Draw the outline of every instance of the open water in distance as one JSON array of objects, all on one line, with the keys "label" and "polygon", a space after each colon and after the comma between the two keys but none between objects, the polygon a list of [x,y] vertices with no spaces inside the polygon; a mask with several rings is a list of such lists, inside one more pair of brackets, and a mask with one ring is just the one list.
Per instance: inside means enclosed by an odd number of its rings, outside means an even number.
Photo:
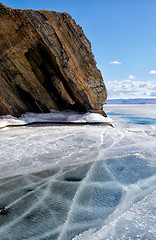
[{"label": "open water in distance", "polygon": [[7,128],[0,129],[0,240],[19,240],[23,239],[40,240],[54,239],[63,240],[74,240],[137,239],[156,239],[156,142],[156,105],[107,105],[103,107],[109,117],[113,119],[114,128],[107,126],[98,125],[94,126],[88,125],[83,126],[47,125],[36,125],[27,127]]}]

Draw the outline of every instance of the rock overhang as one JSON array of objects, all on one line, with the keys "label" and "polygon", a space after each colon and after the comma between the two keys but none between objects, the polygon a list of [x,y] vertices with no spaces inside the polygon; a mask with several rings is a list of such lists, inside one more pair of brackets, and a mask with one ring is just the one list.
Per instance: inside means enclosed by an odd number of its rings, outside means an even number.
[{"label": "rock overhang", "polygon": [[82,28],[76,24],[69,14],[42,10],[38,11],[30,10],[10,9],[0,4],[0,58],[0,115],[9,114],[15,116],[19,116],[27,111],[38,112],[48,112],[52,109],[59,110],[72,110],[80,112],[98,112],[104,114],[103,109],[103,105],[107,96],[106,89],[100,72],[97,68],[94,56],[91,50],[91,44],[84,34]]}]

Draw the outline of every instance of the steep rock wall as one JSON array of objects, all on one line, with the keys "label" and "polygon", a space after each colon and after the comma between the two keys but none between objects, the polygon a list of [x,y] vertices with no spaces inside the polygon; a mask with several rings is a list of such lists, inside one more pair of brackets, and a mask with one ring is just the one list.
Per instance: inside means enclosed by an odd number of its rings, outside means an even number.
[{"label": "steep rock wall", "polygon": [[81,27],[75,23],[69,14],[43,10],[39,11],[30,10],[10,9],[0,3],[0,115],[9,114],[16,116],[28,111],[37,112],[49,112],[50,109],[60,110],[64,110],[68,109],[83,112],[89,111],[98,112],[103,114],[103,107],[107,94],[100,71],[97,69],[93,54],[91,50],[91,44],[85,36]]}]

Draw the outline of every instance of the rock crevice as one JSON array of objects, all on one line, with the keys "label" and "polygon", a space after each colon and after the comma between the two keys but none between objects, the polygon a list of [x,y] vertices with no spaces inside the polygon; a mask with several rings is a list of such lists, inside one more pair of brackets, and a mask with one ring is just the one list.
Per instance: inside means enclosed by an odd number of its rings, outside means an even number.
[{"label": "rock crevice", "polygon": [[9,114],[17,116],[28,111],[37,112],[48,112],[52,109],[59,110],[65,110],[69,109],[81,112],[85,112],[89,111],[98,112],[103,114],[103,105],[107,96],[106,89],[100,71],[97,69],[95,60],[92,52],[90,43],[84,34],[82,28],[76,24],[69,14],[43,10],[39,11],[30,10],[10,9],[0,3],[0,115]]}]

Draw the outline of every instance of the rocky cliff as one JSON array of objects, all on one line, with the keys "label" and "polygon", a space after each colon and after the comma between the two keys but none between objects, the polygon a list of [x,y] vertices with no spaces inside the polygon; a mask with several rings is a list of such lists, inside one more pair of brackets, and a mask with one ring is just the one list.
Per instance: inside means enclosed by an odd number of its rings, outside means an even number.
[{"label": "rocky cliff", "polygon": [[75,23],[69,14],[43,10],[39,11],[30,10],[10,9],[0,3],[0,115],[9,114],[14,116],[18,116],[22,113],[29,111],[36,112],[49,112],[50,109],[61,110],[69,109],[81,112],[85,112],[90,111],[103,113],[103,107],[106,97],[106,89],[100,72],[97,68],[91,48],[91,44],[85,36],[81,27]]}]

